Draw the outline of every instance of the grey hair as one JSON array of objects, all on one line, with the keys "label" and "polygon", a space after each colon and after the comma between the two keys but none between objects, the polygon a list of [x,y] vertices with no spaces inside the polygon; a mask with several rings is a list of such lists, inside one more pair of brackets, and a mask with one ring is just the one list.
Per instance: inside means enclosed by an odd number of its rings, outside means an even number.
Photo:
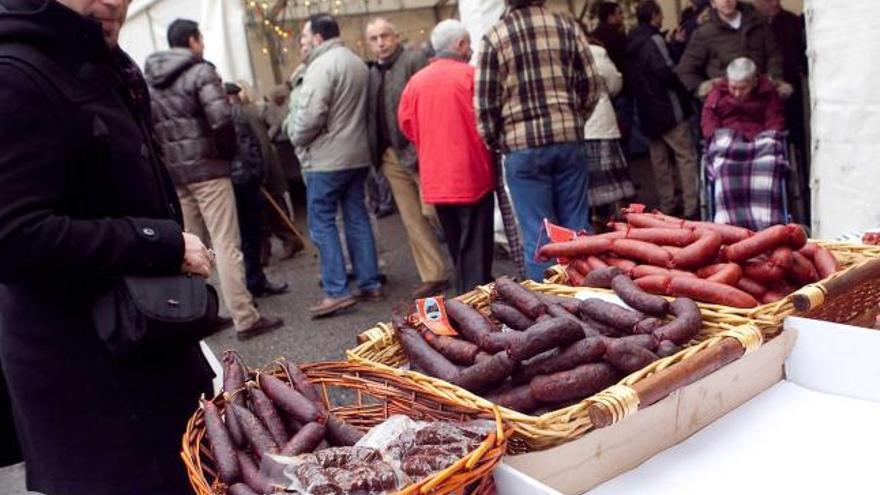
[{"label": "grey hair", "polygon": [[461,21],[454,19],[447,19],[436,25],[432,32],[430,37],[431,45],[434,49],[436,53],[447,52],[453,51],[455,43],[465,37],[470,36],[464,25]]},{"label": "grey hair", "polygon": [[726,70],[727,80],[735,82],[741,82],[753,79],[757,73],[757,66],[752,60],[746,57],[741,57],[734,60],[727,66]]}]

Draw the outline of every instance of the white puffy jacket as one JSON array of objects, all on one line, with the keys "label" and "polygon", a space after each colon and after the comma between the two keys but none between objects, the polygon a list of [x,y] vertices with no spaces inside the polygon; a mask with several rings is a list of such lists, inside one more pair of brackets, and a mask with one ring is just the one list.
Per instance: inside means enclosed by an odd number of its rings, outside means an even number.
[{"label": "white puffy jacket", "polygon": [[622,77],[614,64],[608,56],[606,50],[601,46],[590,44],[589,46],[601,80],[599,100],[591,116],[585,125],[585,139],[617,139],[621,137],[614,109],[611,102],[611,97],[616,96],[622,88]]}]

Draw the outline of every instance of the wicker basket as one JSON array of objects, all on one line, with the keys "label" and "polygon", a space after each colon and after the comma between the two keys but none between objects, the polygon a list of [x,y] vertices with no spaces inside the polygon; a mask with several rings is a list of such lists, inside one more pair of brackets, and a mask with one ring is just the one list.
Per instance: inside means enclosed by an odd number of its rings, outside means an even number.
[{"label": "wicker basket", "polygon": [[[324,402],[330,411],[345,422],[362,429],[369,429],[395,414],[402,414],[417,420],[459,422],[474,419],[495,419],[497,432],[491,433],[476,450],[443,471],[407,487],[397,494],[465,494],[487,495],[495,493],[492,473],[506,451],[507,441],[512,432],[511,427],[503,425],[498,411],[478,410],[430,396],[400,377],[375,369],[344,362],[328,362],[302,365],[301,369],[318,388]],[[206,443],[203,411],[199,408],[189,421],[182,441],[182,456],[191,483],[197,495],[225,495],[227,486],[218,481],[212,454]],[[263,370],[286,380],[285,376],[273,364]],[[331,398],[335,395],[344,395],[348,404],[334,405]],[[222,393],[212,401],[221,409],[225,404]],[[343,390],[342,394],[331,395],[330,390]]]},{"label": "wicker basket", "polygon": [[[489,411],[498,407],[487,400],[457,386],[421,373],[400,368],[409,362],[389,324],[379,324],[360,335],[362,344],[347,352],[350,362],[373,367],[387,373],[397,375],[437,398],[467,407]],[[538,416],[532,416],[504,408],[498,408],[505,423],[513,426],[515,432],[508,445],[509,452],[514,454],[551,448],[579,437],[594,428],[588,412],[591,405],[598,400],[621,401],[606,391],[571,406]],[[622,391],[620,385],[631,385],[693,356],[696,352],[718,344],[726,335],[743,341],[743,347],[754,348],[757,330],[750,332],[741,330],[749,321],[734,315],[722,315],[703,309],[704,327],[687,348],[676,354],[656,361],[645,368],[624,378],[613,390]],[[488,311],[489,297],[493,288],[491,284],[476,289],[457,298],[483,311]],[[565,295],[572,295],[572,288],[562,286],[539,284],[527,281],[523,285],[535,291]]]},{"label": "wicker basket", "polygon": [[[871,260],[880,258],[880,246],[871,246],[852,243],[811,240],[810,242],[826,247],[833,253],[844,269],[824,280],[804,287],[780,301],[748,309],[703,303],[698,303],[705,316],[710,314],[714,320],[722,321],[729,317],[733,317],[737,320],[747,320],[759,328],[767,337],[771,337],[781,331],[784,319],[795,314],[820,319],[842,323],[865,323],[877,315],[880,298],[880,280],[857,287],[853,287],[849,294],[828,300],[829,308],[821,309],[826,299],[816,296],[817,292],[826,293],[826,284],[832,280],[857,270]],[[607,290],[583,287],[572,287],[565,285],[568,281],[563,265],[555,265],[549,269],[545,280],[558,294],[571,295],[581,291],[604,292],[612,292]],[[808,313],[800,312],[795,309],[794,301],[798,294],[810,298],[813,302]]]}]

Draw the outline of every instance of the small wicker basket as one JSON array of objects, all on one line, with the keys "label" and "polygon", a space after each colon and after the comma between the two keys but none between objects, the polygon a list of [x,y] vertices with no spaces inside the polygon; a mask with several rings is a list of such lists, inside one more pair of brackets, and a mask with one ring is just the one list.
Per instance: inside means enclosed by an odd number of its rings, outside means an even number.
[{"label": "small wicker basket", "polygon": [[[615,386],[590,398],[585,399],[574,405],[538,416],[528,415],[504,408],[499,408],[504,422],[514,427],[514,433],[509,443],[509,452],[514,454],[551,448],[579,437],[594,428],[588,410],[597,400],[626,401],[626,398],[617,397],[614,392],[632,395],[621,386],[627,387],[690,358],[700,351],[718,345],[727,337],[733,337],[743,342],[742,348],[755,348],[755,338],[760,339],[760,333],[743,331],[741,327],[748,326],[748,320],[735,315],[724,315],[701,308],[704,320],[703,329],[685,349],[674,355],[659,360],[625,378]],[[358,364],[375,368],[390,374],[395,374],[439,400],[444,400],[466,407],[490,411],[498,407],[483,398],[447,382],[413,371],[401,368],[407,364],[408,360],[390,325],[381,323],[361,334],[361,345],[346,352],[350,361]],[[462,295],[458,299],[487,313],[493,285],[489,284]],[[574,289],[570,287],[540,284],[527,281],[522,284],[534,291],[570,296],[574,295]],[[615,422],[635,410],[630,408],[615,417]]]},{"label": "small wicker basket", "polygon": [[[780,332],[785,318],[796,314],[808,317],[841,323],[851,323],[864,326],[877,315],[880,302],[880,279],[865,281],[852,285],[846,293],[835,294],[833,298],[822,297],[819,293],[824,294],[828,292],[827,286],[830,281],[844,277],[848,277],[855,271],[863,269],[869,261],[880,258],[880,246],[870,246],[852,243],[811,240],[810,242],[823,246],[831,251],[844,269],[825,280],[805,286],[787,297],[777,302],[747,309],[703,303],[698,303],[705,316],[709,314],[714,321],[723,321],[730,317],[738,321],[747,320],[762,330],[767,338]],[[553,287],[558,294],[569,295],[584,291],[609,293],[608,290],[583,287],[571,287],[567,285],[568,279],[563,265],[555,265],[548,270],[545,282]],[[811,300],[808,311],[796,310],[795,301],[800,295]],[[823,308],[827,301],[827,307]]]},{"label": "small wicker basket", "polygon": [[[478,448],[448,468],[402,490],[397,495],[426,494],[464,494],[487,495],[495,493],[492,473],[506,451],[507,441],[512,432],[511,428],[504,426],[497,411],[478,410],[433,397],[398,376],[374,369],[343,362],[328,362],[302,365],[301,369],[318,388],[324,402],[330,411],[345,422],[365,430],[379,424],[392,415],[401,414],[417,420],[459,422],[476,419],[495,419],[496,430],[487,437]],[[199,408],[190,419],[183,437],[181,455],[196,495],[225,495],[227,487],[217,479],[213,456],[206,443],[203,411]],[[276,366],[271,365],[261,372],[274,373],[278,378],[287,379]],[[345,405],[334,405],[330,397],[345,396]],[[222,411],[225,401],[221,393],[213,401]],[[342,394],[331,394],[331,390],[341,390]]]}]

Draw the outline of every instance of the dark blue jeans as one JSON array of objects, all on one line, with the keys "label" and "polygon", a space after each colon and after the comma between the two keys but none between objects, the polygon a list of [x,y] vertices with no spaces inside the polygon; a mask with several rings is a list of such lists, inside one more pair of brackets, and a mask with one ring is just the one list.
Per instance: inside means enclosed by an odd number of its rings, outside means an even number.
[{"label": "dark blue jeans", "polygon": [[365,182],[369,171],[369,168],[329,172],[305,172],[309,230],[311,238],[319,250],[323,288],[327,296],[335,299],[349,295],[346,267],[336,223],[336,215],[341,205],[343,217],[346,243],[351,259],[358,287],[363,291],[375,290],[381,287],[379,276],[375,243],[365,202]]},{"label": "dark blue jeans", "polygon": [[555,224],[576,230],[589,230],[588,175],[585,146],[582,142],[551,145],[539,148],[524,149],[507,154],[504,162],[505,175],[521,230],[523,234],[527,278],[541,282],[545,268],[551,267],[552,262],[541,263],[535,260],[535,256],[541,223],[546,218]]}]

